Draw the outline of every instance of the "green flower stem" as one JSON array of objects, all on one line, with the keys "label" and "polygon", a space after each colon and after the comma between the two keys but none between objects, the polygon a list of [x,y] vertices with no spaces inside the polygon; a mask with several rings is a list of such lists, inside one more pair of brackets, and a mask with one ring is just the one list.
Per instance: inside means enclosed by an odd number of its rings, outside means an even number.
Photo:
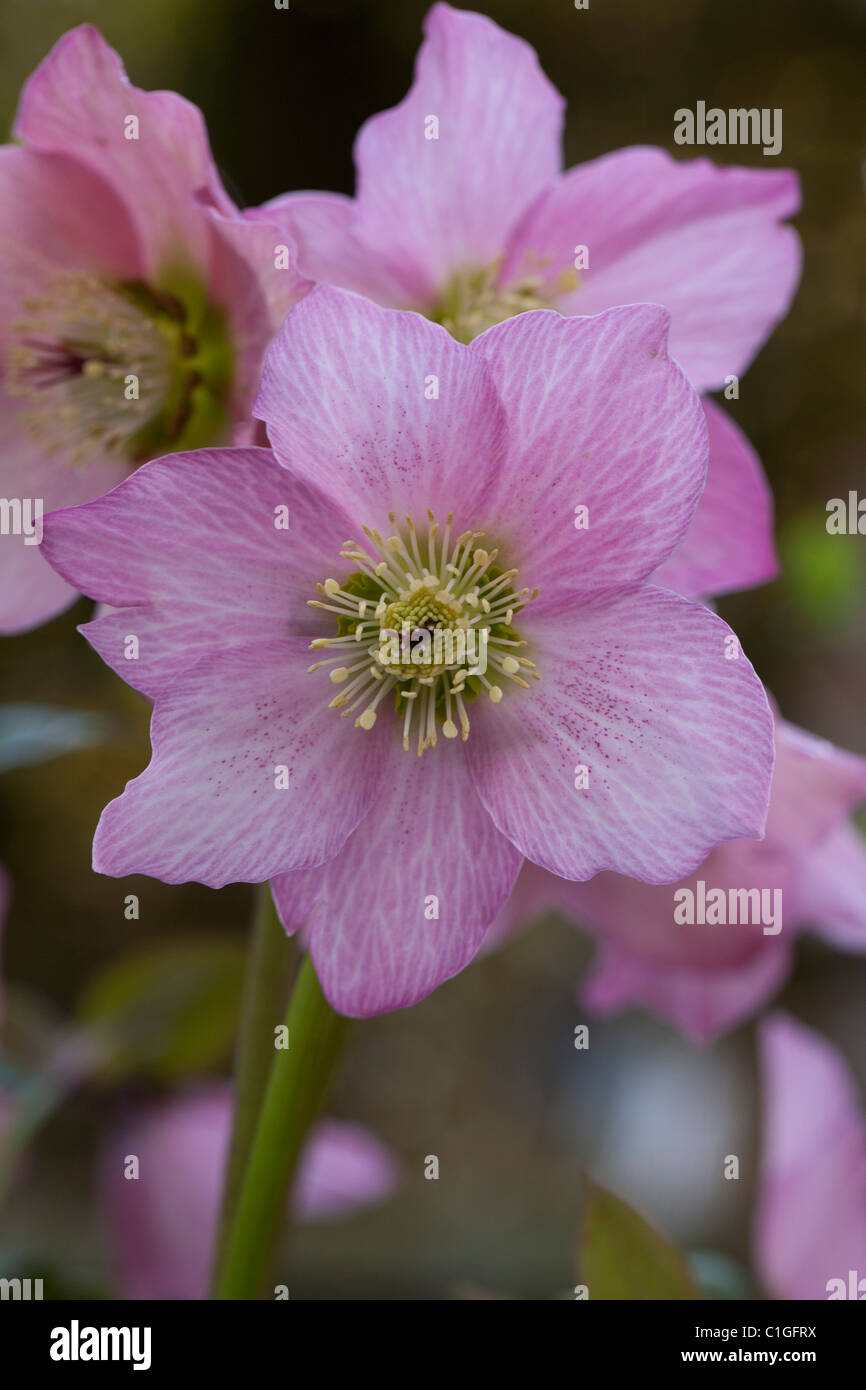
[{"label": "green flower stem", "polygon": [[216,1254],[217,1265],[225,1258],[226,1246],[251,1148],[274,1053],[274,1027],[285,1012],[291,954],[290,944],[275,909],[269,885],[265,882],[257,889],[257,907],[245,973],[234,1072],[233,1126],[225,1179]]},{"label": "green flower stem", "polygon": [[320,1110],[350,1022],[332,1009],[324,997],[309,955],[304,958],[285,1020],[289,1044],[288,1048],[273,1048],[269,1078],[235,1210],[217,1269],[213,1297],[222,1300],[247,1300],[259,1298],[285,1212],[288,1192],[309,1127]]}]

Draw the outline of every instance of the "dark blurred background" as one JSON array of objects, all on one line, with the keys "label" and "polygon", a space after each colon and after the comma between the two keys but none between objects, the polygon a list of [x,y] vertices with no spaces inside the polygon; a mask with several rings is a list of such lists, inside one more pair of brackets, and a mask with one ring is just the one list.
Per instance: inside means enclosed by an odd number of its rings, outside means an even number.
[{"label": "dark blurred background", "polygon": [[[581,1161],[641,1206],[682,1243],[746,1259],[756,1108],[750,1028],[705,1052],[691,1050],[664,1027],[635,1016],[594,1026],[589,1054],[574,1052],[575,986],[592,950],[574,929],[553,921],[512,942],[413,1010],[360,1024],[331,1108],[373,1126],[406,1160],[405,1190],[386,1208],[296,1238],[292,1296],[446,1298],[478,1288],[544,1299],[571,1285]],[[741,383],[740,400],[727,406],[758,448],[775,493],[783,579],[720,604],[788,718],[866,756],[866,550],[863,538],[826,535],[826,502],[866,483],[866,359],[864,285],[866,270],[866,1],[855,0],[592,0],[586,12],[563,0],[490,0],[478,8],[534,45],[548,74],[568,99],[566,166],[636,142],[673,146],[673,112],[696,103],[784,109],[784,147],[778,164],[795,168],[803,182],[804,275],[793,309]],[[0,9],[0,120],[9,129],[21,83],[65,29],[88,19],[118,48],[136,85],[178,89],[203,109],[225,185],[240,204],[253,204],[291,189],[353,190],[352,142],[364,118],[399,101],[410,83],[426,0],[293,0],[287,13],[263,0],[150,0],[146,6],[118,6],[115,0],[5,0]],[[107,670],[74,630],[91,609],[85,600],[40,631],[0,642],[0,703],[56,705],[105,717],[99,742],[0,777],[0,859],[10,869],[15,893],[3,944],[6,980],[45,1020],[71,1018],[94,974],[159,942],[243,941],[252,907],[252,890],[173,887],[142,879],[117,882],[90,873],[90,840],[100,810],[148,760],[148,706]],[[92,1199],[94,1145],[119,1102],[158,1093],[159,1076],[144,1074],[114,1088],[89,1087],[60,1109],[42,1132],[3,1235],[53,1261],[62,1288],[104,1287],[103,1248]],[[783,1002],[838,1041],[866,1085],[866,961],[833,955],[806,941]],[[766,165],[757,149],[719,147],[718,161]],[[719,1154],[740,1153],[745,1178],[723,1183]],[[124,895],[140,894],[141,920],[124,920]],[[439,1183],[423,1180],[424,1155],[440,1157]],[[224,1069],[228,1056],[217,1047],[206,1066]]]}]

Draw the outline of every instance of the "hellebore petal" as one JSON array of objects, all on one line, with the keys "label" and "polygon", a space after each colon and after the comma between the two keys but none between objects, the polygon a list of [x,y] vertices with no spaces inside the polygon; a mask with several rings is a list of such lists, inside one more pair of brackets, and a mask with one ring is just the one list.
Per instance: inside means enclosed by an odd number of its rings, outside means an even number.
[{"label": "hellebore petal", "polygon": [[866,845],[863,834],[853,825],[843,822],[830,832],[804,856],[799,868],[797,888],[801,918],[804,925],[813,927],[822,938],[842,950],[860,953],[866,952]]},{"label": "hellebore petal", "polygon": [[[136,688],[153,697],[198,662],[235,647],[278,640],[287,633],[298,635],[312,628],[308,601],[315,593],[314,578],[330,569],[350,526],[348,518],[307,485],[296,480],[267,449],[223,449],[180,454],[146,464],[112,492],[88,504],[46,517],[43,551],[59,574],[94,598],[123,611],[102,615],[81,629],[111,668]],[[134,656],[130,657],[129,635],[138,638]]]},{"label": "hellebore petal", "polygon": [[488,925],[506,901],[522,863],[519,853],[498,833],[472,788],[460,746],[444,743],[429,760],[406,756],[394,749],[384,779],[387,788],[336,857],[320,870],[283,875],[271,882],[276,904],[287,931],[303,928],[325,994],[338,1012],[364,1017],[413,1004],[465,967],[478,951]]},{"label": "hellebore petal", "polygon": [[706,428],[698,396],[665,349],[670,315],[654,305],[637,305],[613,310],[591,319],[562,317],[549,311],[527,313],[487,330],[468,350],[486,363],[505,406],[508,454],[489,508],[510,557],[524,579],[542,591],[532,609],[537,615],[647,578],[685,536],[704,486],[708,449]]},{"label": "hellebore petal", "polygon": [[776,577],[778,567],[773,540],[773,498],[759,461],[747,438],[727,413],[706,397],[702,402],[708,427],[710,451],[707,479],[692,525],[676,551],[653,575],[654,583],[694,598],[736,591],[766,583]]},{"label": "hellebore petal", "polygon": [[195,880],[216,888],[235,881],[258,882],[291,869],[313,867],[333,856],[368,810],[375,796],[384,749],[380,736],[347,738],[339,720],[324,718],[320,692],[306,674],[307,642],[301,638],[231,649],[199,663],[174,682],[155,707],[152,723],[152,762],[102,814],[94,840],[94,870],[117,877],[139,872],[173,883]]},{"label": "hellebore petal", "polygon": [[[532,861],[565,878],[584,880],[609,867],[649,883],[668,882],[697,867],[717,842],[763,833],[773,759],[772,717],[762,688],[746,658],[726,659],[727,626],[706,609],[665,591],[649,587],[583,604],[569,617],[535,618],[525,626],[545,676],[526,701],[505,701],[493,711],[485,707],[478,735],[466,747],[477,791],[499,829]],[[588,786],[577,786],[588,772]]]},{"label": "hellebore petal", "polygon": [[398,107],[371,118],[359,132],[354,152],[358,174],[356,232],[405,286],[407,306],[433,300],[443,281],[455,270],[484,265],[503,253],[509,233],[523,209],[560,171],[564,101],[542,73],[533,49],[483,16],[438,4],[429,11],[412,89]]},{"label": "hellebore petal", "polygon": [[529,253],[550,258],[546,274],[551,281],[573,262],[575,242],[588,247],[591,267],[580,271],[581,286],[556,305],[568,312],[594,314],[613,305],[647,300],[666,305],[672,317],[670,350],[700,391],[721,388],[727,375],[741,375],[790,304],[800,274],[800,244],[795,232],[781,221],[799,209],[799,183],[791,171],[720,167],[705,159],[678,161],[661,149],[638,147],[618,151],[569,171],[540,196],[510,239],[508,258],[500,276],[504,282],[516,275]]},{"label": "hellebore petal", "polygon": [[752,1017],[776,993],[791,967],[790,942],[775,940],[765,951],[757,950],[737,964],[718,964],[709,969],[656,961],[614,941],[604,942],[579,995],[586,1005],[601,1015],[637,1005],[673,1024],[684,1037],[697,1044],[705,1044]]},{"label": "hellebore petal", "polygon": [[136,228],[146,271],[153,272],[182,251],[198,265],[207,265],[209,242],[207,223],[192,200],[197,191],[207,189],[228,213],[234,209],[221,188],[200,110],[174,92],[144,92],[130,85],[120,58],[92,25],[83,25],[64,34],[24,87],[14,128],[14,135],[34,150],[73,159],[100,176],[121,197]]},{"label": "hellebore petal", "polygon": [[315,484],[360,525],[385,525],[390,511],[423,519],[428,507],[442,517],[453,510],[456,531],[477,521],[501,463],[504,423],[501,404],[484,358],[470,355],[441,328],[416,315],[383,310],[370,301],[343,291],[320,287],[290,314],[267,354],[254,413],[265,422],[275,454],[297,476]]},{"label": "hellebore petal", "polygon": [[[717,846],[694,873],[673,886],[653,886],[613,873],[601,873],[587,882],[567,882],[526,864],[513,897],[487,936],[488,945],[523,926],[518,905],[527,905],[524,917],[553,906],[598,937],[599,953],[581,997],[600,1013],[638,1004],[666,1019],[693,1040],[704,1042],[745,1020],[773,995],[789,972],[795,935],[809,927],[840,948],[860,952],[866,949],[866,853],[862,838],[846,818],[855,804],[866,797],[866,762],[798,729],[775,716],[776,757],[764,840],[738,839]],[[686,889],[693,905],[701,899],[720,890],[725,904],[721,920],[683,920],[677,915]],[[737,918],[727,915],[731,902]]]},{"label": "hellebore petal", "polygon": [[[866,1269],[866,1127],[852,1078],[841,1055],[826,1039],[784,1014],[774,1014],[761,1027],[760,1044],[764,1098],[764,1131],[754,1236],[756,1266],[772,1296],[786,1300],[816,1300],[831,1297],[863,1297],[866,1282],[856,1288]],[[855,1272],[855,1292],[849,1293],[849,1271]]]}]

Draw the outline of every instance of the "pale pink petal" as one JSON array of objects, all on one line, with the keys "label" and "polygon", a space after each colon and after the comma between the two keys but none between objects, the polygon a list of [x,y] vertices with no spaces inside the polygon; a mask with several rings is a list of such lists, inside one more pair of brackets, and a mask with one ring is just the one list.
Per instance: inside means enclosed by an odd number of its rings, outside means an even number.
[{"label": "pale pink petal", "polygon": [[773,793],[767,823],[767,834],[794,855],[819,843],[824,836],[843,822],[857,805],[866,799],[866,760],[777,717],[776,724],[777,755],[773,784]]},{"label": "pale pink petal", "polygon": [[[73,468],[56,454],[50,453],[29,436],[21,415],[21,402],[0,398],[0,497],[26,502],[29,521],[36,520],[35,504],[41,500],[43,538],[50,509],[68,507],[87,500],[114,486],[127,472],[121,464],[96,457],[85,467]],[[0,535],[0,633],[24,632],[63,611],[75,601],[78,592],[48,564],[42,544],[31,544],[29,538],[11,531]]]},{"label": "pale pink petal", "polygon": [[26,318],[23,300],[51,292],[53,279],[69,271],[133,280],[142,274],[144,266],[133,221],[121,200],[99,174],[77,164],[74,160],[51,154],[39,154],[12,145],[0,147],[0,243],[3,247],[4,273],[0,281],[0,320],[6,333],[11,320]]},{"label": "pale pink petal", "polygon": [[[100,1159],[99,1192],[115,1285],[121,1296],[131,1300],[200,1300],[207,1299],[231,1123],[231,1094],[229,1086],[215,1084],[168,1100],[133,1118],[113,1133]],[[314,1126],[300,1160],[293,1195],[294,1215],[300,1222],[333,1219],[386,1198],[397,1184],[398,1172],[394,1155],[360,1125],[325,1119]],[[132,1157],[138,1160],[138,1177],[126,1177]]]},{"label": "pale pink petal", "polygon": [[[740,964],[704,969],[660,961],[634,952],[616,940],[603,941],[591,973],[579,992],[582,1000],[590,1008],[603,1015],[637,1005],[676,1027],[684,1036],[697,1043],[706,1043],[747,1020],[774,996],[791,967],[790,943],[773,937],[771,944],[744,958]],[[729,929],[704,927],[705,931]]]},{"label": "pale pink petal", "polygon": [[[122,611],[97,618],[83,629],[89,641],[126,681],[152,696],[198,661],[239,645],[279,639],[285,633],[321,632],[322,620],[314,618],[307,600],[317,597],[314,585],[329,576],[348,533],[349,520],[282,468],[267,449],[220,449],[173,455],[143,466],[117,489],[84,507],[55,513],[45,521],[44,551],[60,574],[91,596]],[[138,656],[130,660],[128,636],[138,637]],[[288,508],[288,530],[277,525],[284,517]]]},{"label": "pale pink petal", "polygon": [[[520,584],[540,587],[536,612],[572,606],[576,598],[623,587],[647,577],[682,539],[693,517],[705,479],[708,450],[706,429],[699,399],[665,349],[669,315],[656,306],[618,308],[594,319],[566,319],[551,311],[525,313],[491,329],[473,342],[469,352],[488,363],[506,411],[508,455],[490,509],[490,523],[508,565],[520,568]],[[575,512],[577,506],[588,507],[588,519]]]},{"label": "pale pink petal", "polygon": [[380,527],[389,535],[388,513],[410,514],[420,526],[426,525],[426,508],[433,508],[441,522],[454,510],[454,535],[467,528],[476,529],[502,458],[502,410],[484,359],[456,342],[444,329],[416,315],[387,310],[345,291],[325,287],[315,290],[291,312],[267,354],[255,414],[266,422],[270,441],[279,457],[296,475],[317,485],[356,520],[345,536],[362,540],[360,526]]},{"label": "pale pink petal", "polygon": [[322,192],[298,192],[282,195],[258,208],[245,210],[243,219],[275,224],[297,249],[298,267],[302,275],[320,283],[335,285],[366,296],[387,307],[402,308],[417,307],[408,301],[406,286],[382,261],[375,245],[364,244],[356,232],[357,204],[345,195]]},{"label": "pale pink petal", "polygon": [[844,821],[805,853],[798,867],[798,894],[801,918],[804,924],[816,930],[821,937],[843,950],[860,953],[866,952],[866,846],[863,835],[855,826]]},{"label": "pale pink petal", "polygon": [[[369,119],[356,141],[358,233],[406,288],[407,304],[432,304],[444,283],[458,270],[485,266],[506,250],[508,236],[523,210],[561,169],[560,142],[565,103],[543,74],[533,49],[483,16],[436,4],[424,21],[426,38],[418,54],[413,86],[398,107]],[[438,139],[427,138],[430,116],[438,120]]]},{"label": "pale pink petal", "polygon": [[764,1134],[755,1230],[756,1266],[770,1294],[781,1300],[822,1300],[828,1297],[828,1282],[838,1278],[848,1287],[849,1271],[856,1271],[855,1280],[866,1277],[866,1128],[854,1083],[844,1059],[824,1038],[785,1015],[777,1014],[763,1025],[760,1038],[764,1095]]},{"label": "pale pink petal", "polygon": [[94,839],[93,868],[116,878],[138,872],[173,883],[195,880],[217,888],[234,881],[258,882],[291,869],[314,867],[334,855],[367,811],[380,788],[383,748],[380,731],[352,731],[328,705],[320,684],[305,672],[309,659],[306,640],[286,637],[283,641],[232,649],[202,662],[174,681],[155,706],[151,729],[152,762],[102,814]]},{"label": "pale pink petal", "polygon": [[594,314],[613,305],[649,301],[667,306],[672,316],[670,350],[700,391],[720,388],[728,375],[741,375],[789,306],[800,273],[801,253],[798,237],[782,220],[799,210],[799,184],[793,172],[716,166],[708,159],[677,161],[661,149],[637,147],[616,152],[571,170],[541,195],[512,236],[501,279],[504,284],[536,268],[539,257],[549,257],[545,275],[550,286],[573,264],[578,245],[589,249],[589,268],[580,271],[581,286],[555,302],[566,313]]},{"label": "pale pink petal", "polygon": [[37,545],[25,545],[21,535],[0,535],[0,636],[28,631],[66,610],[79,596],[47,563]]},{"label": "pale pink petal", "polygon": [[[521,628],[542,679],[529,691],[511,690],[499,706],[477,701],[466,751],[479,795],[499,828],[530,860],[566,878],[583,880],[606,868],[649,882],[668,882],[694,870],[717,842],[763,834],[773,760],[772,717],[763,691],[746,657],[725,658],[731,631],[713,613],[668,592],[650,588],[590,601],[564,618],[532,620],[521,614]],[[580,786],[588,769],[589,786]]]},{"label": "pale pink petal", "polygon": [[344,1014],[365,1017],[413,1004],[466,966],[477,952],[487,929],[509,894],[520,868],[520,856],[496,830],[475,795],[466,770],[463,747],[444,741],[421,758],[394,747],[380,778],[376,803],[338,856],[313,874],[289,874],[272,881],[273,895],[284,924],[291,931],[303,926],[323,990],[334,1008]]},{"label": "pale pink petal", "polygon": [[[601,1013],[637,1004],[669,1021],[689,1038],[703,1042],[742,1022],[774,993],[790,968],[792,935],[797,925],[791,892],[791,868],[787,856],[768,842],[742,839],[719,845],[690,878],[665,886],[643,884],[617,874],[601,873],[585,884],[559,881],[558,905],[570,918],[600,937],[600,950],[590,977],[583,987],[582,998]],[[682,922],[683,888],[692,892],[698,918],[702,893],[720,890],[726,895],[724,922]],[[731,889],[762,893],[761,899],[731,900]],[[733,902],[737,917],[745,914],[746,920],[727,921],[728,905]]]},{"label": "pale pink petal", "polygon": [[560,879],[528,861],[524,861],[514,887],[505,904],[492,923],[485,937],[482,949],[483,954],[495,949],[519,932],[533,923],[537,918],[558,905]]},{"label": "pale pink petal", "polygon": [[759,460],[750,443],[729,414],[705,396],[703,403],[709,432],[710,450],[707,482],[691,527],[675,553],[653,574],[653,582],[692,597],[708,597],[760,585],[776,577],[777,565],[773,535],[773,498]]},{"label": "pale pink petal", "polygon": [[[200,111],[174,92],[144,92],[129,84],[120,58],[93,26],[83,25],[66,33],[25,84],[15,125],[15,135],[32,149],[73,158],[104,179],[123,201],[136,228],[147,271],[153,272],[179,262],[206,269],[210,261],[210,227],[193,198],[198,191],[206,188],[226,212],[233,208],[223,192],[210,152],[205,126]],[[130,116],[138,119],[138,138],[128,138]]]},{"label": "pale pink petal", "polygon": [[[558,879],[557,905],[574,920],[606,940],[611,939],[664,970],[678,967],[706,972],[711,982],[714,971],[736,970],[776,946],[779,936],[791,937],[797,925],[790,858],[767,840],[739,839],[718,845],[694,873],[673,884],[646,884],[618,874],[602,873],[581,884]],[[675,920],[684,890],[692,892],[698,913],[703,882],[705,892],[720,888],[728,904],[731,890],[757,890],[765,895],[760,903],[757,899],[733,903],[739,917],[741,910],[748,920],[719,923],[683,922]],[[752,919],[766,907],[768,921],[757,922]]]},{"label": "pale pink petal", "polygon": [[[8,344],[0,344],[0,357],[6,357],[11,325],[27,319],[26,300],[52,296],[55,277],[69,273],[91,274],[97,270],[122,278],[135,278],[140,272],[136,236],[122,204],[98,176],[60,156],[34,154],[13,146],[0,148],[0,242],[3,246],[5,269],[0,281],[0,335]],[[124,475],[127,468],[95,454],[84,466],[71,468],[65,455],[48,452],[35,434],[28,401],[0,390],[0,498],[41,500],[43,512],[85,501],[115,485]],[[75,601],[75,591],[46,564],[38,545],[25,544],[21,535],[0,534],[0,633],[24,631],[56,615]],[[40,408],[51,411],[48,400]]]},{"label": "pale pink petal", "polygon": [[240,419],[248,413],[258,385],[264,349],[290,310],[312,287],[312,282],[298,271],[296,247],[274,223],[229,215],[200,198],[205,214],[210,219],[212,239],[210,285],[214,298],[226,306],[235,360],[233,410]]},{"label": "pale pink petal", "polygon": [[399,1167],[392,1152],[360,1125],[325,1118],[317,1124],[299,1161],[293,1192],[293,1204],[297,1219],[311,1222],[339,1219],[369,1205],[385,1200],[396,1188],[399,1178]]}]

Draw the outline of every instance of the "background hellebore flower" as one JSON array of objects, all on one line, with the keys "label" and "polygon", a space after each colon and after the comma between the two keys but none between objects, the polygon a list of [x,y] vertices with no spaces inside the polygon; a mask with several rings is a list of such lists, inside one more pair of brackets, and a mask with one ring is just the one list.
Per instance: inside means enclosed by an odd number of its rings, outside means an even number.
[{"label": "background hellebore flower", "polygon": [[247,421],[265,346],[286,312],[308,285],[290,262],[290,247],[279,270],[274,246],[285,239],[272,225],[242,220],[220,184],[200,112],[174,92],[143,92],[129,84],[118,56],[91,25],[66,33],[24,86],[13,133],[23,144],[0,147],[0,497],[17,500],[25,516],[0,537],[0,633],[29,629],[67,607],[76,595],[41,558],[33,512],[37,500],[45,512],[100,496],[146,459],[178,450],[231,440],[235,423]]},{"label": "background hellebore flower", "polygon": [[866,1125],[854,1081],[842,1056],[827,1040],[785,1014],[774,1014],[762,1025],[760,1034],[764,1097],[764,1132],[755,1229],[755,1265],[768,1291],[779,1300],[866,1298]]},{"label": "background hellebore flower", "polygon": [[[444,324],[463,342],[525,309],[552,307],[565,314],[592,315],[608,307],[641,301],[664,304],[672,313],[670,348],[699,391],[713,391],[744,371],[790,303],[800,271],[800,240],[781,220],[799,210],[799,184],[792,171],[717,167],[707,160],[677,161],[658,148],[630,147],[562,173],[561,144],[564,101],[542,72],[534,50],[484,16],[437,3],[428,14],[412,87],[399,106],[368,119],[356,140],[357,197],[307,191],[285,195],[246,215],[273,218],[297,241],[300,270],[316,280],[354,290],[390,307],[413,308]],[[733,421],[710,400],[704,402],[712,447],[709,480],[694,526],[660,582],[697,597],[766,582],[775,572],[770,493],[753,449]]]},{"label": "background hellebore flower", "polygon": [[[112,1136],[101,1158],[99,1192],[117,1288],[124,1299],[200,1300],[207,1295],[232,1116],[231,1088],[218,1085],[174,1098],[135,1118]],[[387,1198],[398,1186],[398,1165],[392,1153],[363,1127],[347,1122],[330,1119],[319,1121],[310,1134],[298,1168],[291,1200],[295,1219],[308,1222],[337,1219]],[[137,1177],[126,1177],[133,1155],[138,1161]]]},{"label": "background hellebore flower", "polygon": [[[794,937],[807,927],[840,948],[866,954],[866,843],[849,818],[852,809],[866,798],[866,762],[777,718],[775,767],[764,840],[742,839],[719,845],[695,872],[677,884],[654,886],[606,872],[586,883],[568,883],[527,864],[510,899],[488,936],[488,945],[522,927],[528,918],[554,907],[590,930],[598,939],[598,956],[581,997],[601,1014],[638,1004],[668,1020],[694,1041],[707,1041],[752,1015],[772,996],[791,969]],[[762,890],[761,920],[756,922],[754,902],[736,908],[738,921],[689,921],[676,918],[682,888],[700,898],[699,882],[724,892],[728,916],[731,890]]]},{"label": "background hellebore flower", "polygon": [[[290,314],[268,353],[257,407],[275,450],[206,450],[147,465],[105,498],[47,518],[44,549],[61,574],[117,609],[84,629],[91,643],[118,673],[155,700],[152,763],[102,815],[93,848],[96,871],[219,884],[270,879],[286,929],[304,927],[322,987],[336,1010],[362,1016],[413,1003],[469,963],[515,882],[523,855],[560,875],[583,880],[608,867],[654,883],[694,870],[719,841],[763,833],[772,763],[772,718],[763,690],[726,624],[706,608],[646,582],[687,531],[703,484],[708,443],[699,399],[665,348],[669,315],[657,306],[630,306],[585,319],[535,312],[506,321],[467,347],[418,315],[389,311],[344,291],[320,287]],[[428,638],[488,630],[487,669],[437,657]],[[386,652],[379,633],[406,623],[419,642],[400,665]],[[589,529],[574,528],[575,504],[588,507]]]}]

